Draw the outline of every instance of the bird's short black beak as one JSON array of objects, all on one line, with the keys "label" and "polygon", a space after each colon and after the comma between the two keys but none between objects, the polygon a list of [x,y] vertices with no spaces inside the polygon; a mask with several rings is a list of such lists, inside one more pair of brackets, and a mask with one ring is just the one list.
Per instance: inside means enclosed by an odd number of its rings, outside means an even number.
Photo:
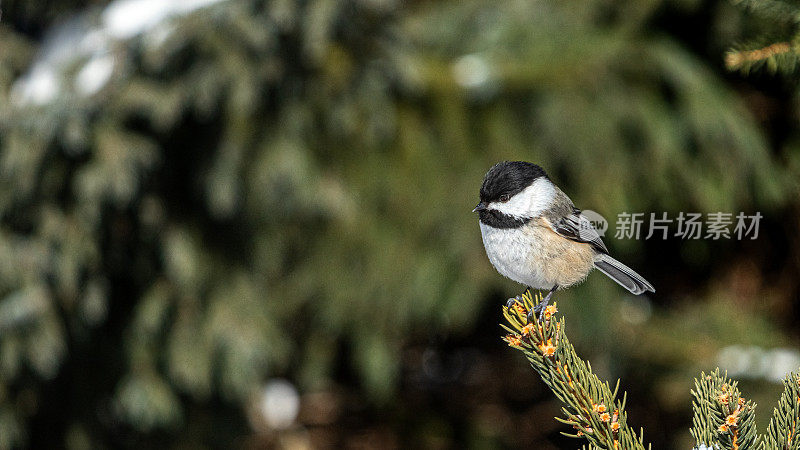
[{"label": "bird's short black beak", "polygon": [[481,202],[471,211],[473,212],[477,212],[482,211],[487,209],[487,205],[485,202]]}]

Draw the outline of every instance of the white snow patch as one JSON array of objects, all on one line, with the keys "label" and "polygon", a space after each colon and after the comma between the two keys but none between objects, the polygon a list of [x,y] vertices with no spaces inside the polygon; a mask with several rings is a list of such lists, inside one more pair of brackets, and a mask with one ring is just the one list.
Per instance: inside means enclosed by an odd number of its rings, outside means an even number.
[{"label": "white snow patch", "polygon": [[111,78],[115,65],[115,59],[113,55],[109,54],[95,56],[87,62],[77,75],[75,81],[75,87],[78,92],[87,96],[94,94],[104,87]]},{"label": "white snow patch", "polygon": [[79,95],[88,96],[97,93],[109,82],[114,73],[115,59],[110,52],[115,42],[130,40],[138,35],[146,34],[145,44],[159,45],[173,32],[173,28],[167,21],[172,18],[183,16],[199,9],[226,0],[114,0],[102,11],[99,20],[92,20],[89,13],[79,13],[71,19],[52,28],[48,33],[35,60],[27,72],[14,82],[11,92],[11,102],[17,106],[31,105],[40,106],[50,104],[69,89],[70,84],[64,85],[64,80],[68,77],[67,70],[74,62],[86,61],[71,85]]},{"label": "white snow patch", "polygon": [[260,405],[261,414],[268,425],[274,429],[285,429],[291,426],[295,421],[299,411],[300,405],[300,397],[294,385],[283,379],[273,379],[266,384],[262,389]]},{"label": "white snow patch", "polygon": [[51,102],[57,95],[60,89],[60,84],[55,72],[50,67],[42,66],[34,66],[29,72],[14,83],[11,92],[11,101],[15,104],[22,104],[43,105]]},{"label": "white snow patch", "polygon": [[457,84],[463,87],[472,89],[481,87],[489,82],[492,74],[490,66],[482,55],[476,54],[471,54],[460,57],[452,66],[453,76]]},{"label": "white snow patch", "polygon": [[111,36],[118,39],[128,39],[147,31],[153,28],[167,19],[177,15],[184,15],[201,8],[222,1],[221,0],[115,0],[104,10],[102,20],[106,29]]}]

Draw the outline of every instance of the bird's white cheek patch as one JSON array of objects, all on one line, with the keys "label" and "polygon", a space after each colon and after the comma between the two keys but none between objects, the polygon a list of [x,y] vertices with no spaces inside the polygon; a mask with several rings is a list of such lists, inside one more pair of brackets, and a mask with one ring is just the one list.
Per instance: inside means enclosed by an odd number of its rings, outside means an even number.
[{"label": "bird's white cheek patch", "polygon": [[497,210],[505,214],[521,218],[534,217],[538,215],[548,207],[555,196],[555,189],[552,183],[545,178],[539,178],[526,188],[512,197],[507,203],[497,202],[490,203],[489,208]]}]

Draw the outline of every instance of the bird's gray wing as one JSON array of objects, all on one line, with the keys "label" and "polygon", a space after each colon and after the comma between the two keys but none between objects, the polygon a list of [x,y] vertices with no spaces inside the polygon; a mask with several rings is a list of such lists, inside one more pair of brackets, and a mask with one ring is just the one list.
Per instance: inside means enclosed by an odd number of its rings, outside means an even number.
[{"label": "bird's gray wing", "polygon": [[606,255],[608,251],[601,237],[592,224],[589,219],[582,215],[580,209],[574,208],[571,214],[566,215],[557,220],[548,220],[550,227],[558,234],[568,239],[578,242],[588,243],[592,245],[594,249]]}]

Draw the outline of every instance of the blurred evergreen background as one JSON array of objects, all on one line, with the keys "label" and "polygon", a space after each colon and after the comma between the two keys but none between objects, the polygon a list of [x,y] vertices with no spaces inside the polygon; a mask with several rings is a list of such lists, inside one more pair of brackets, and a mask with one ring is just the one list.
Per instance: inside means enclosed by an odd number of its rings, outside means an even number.
[{"label": "blurred evergreen background", "polygon": [[770,27],[724,0],[551,1],[233,0],[3,0],[0,24],[0,448],[92,448],[576,448],[579,443],[560,436],[559,405],[522,358],[500,341],[500,305],[523,289],[495,273],[485,256],[473,208],[484,172],[499,160],[522,159],[540,163],[581,208],[597,211],[613,223],[620,212],[760,212],[763,216],[758,240],[605,240],[610,251],[654,283],[657,294],[634,298],[600,274],[556,297],[578,351],[604,379],[619,378],[628,395],[629,419],[656,448],[690,448],[690,387],[699,370],[722,366],[759,405],[762,430],[781,390],[780,378],[800,365],[800,237],[800,140],[796,75],[732,74],[723,67],[726,49]]}]

